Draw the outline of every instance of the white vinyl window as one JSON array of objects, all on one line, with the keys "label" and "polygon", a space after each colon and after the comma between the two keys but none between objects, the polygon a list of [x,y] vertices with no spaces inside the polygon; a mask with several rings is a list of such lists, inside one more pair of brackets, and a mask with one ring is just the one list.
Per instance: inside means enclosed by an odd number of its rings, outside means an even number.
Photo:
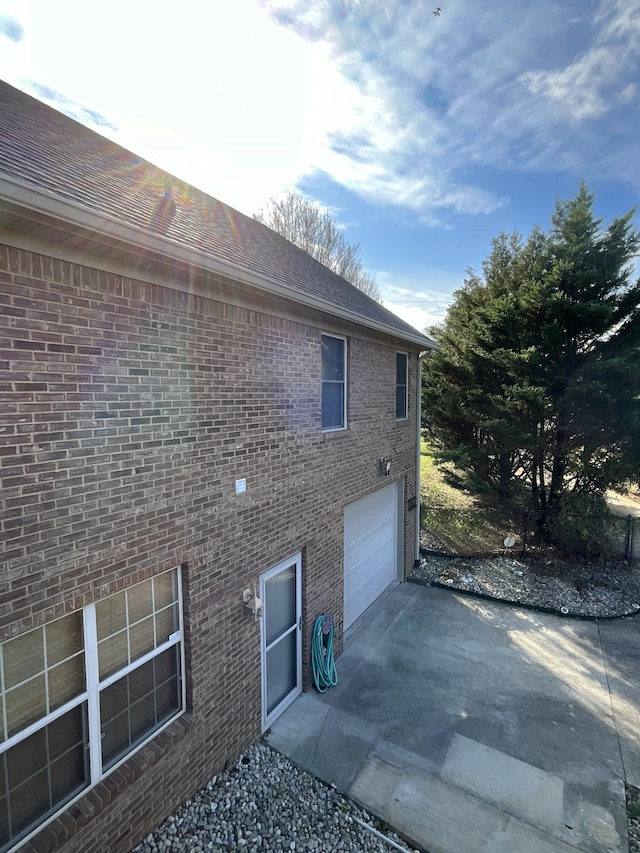
[{"label": "white vinyl window", "polygon": [[407,419],[408,415],[408,356],[406,353],[396,352],[396,419],[400,420]]},{"label": "white vinyl window", "polygon": [[1,644],[0,649],[0,849],[3,853],[31,833],[84,790],[99,781],[120,762],[184,710],[184,695],[181,592],[179,573],[176,568]]},{"label": "white vinyl window", "polygon": [[326,335],[322,335],[322,427],[324,431],[339,430],[346,428],[346,342],[344,338]]}]

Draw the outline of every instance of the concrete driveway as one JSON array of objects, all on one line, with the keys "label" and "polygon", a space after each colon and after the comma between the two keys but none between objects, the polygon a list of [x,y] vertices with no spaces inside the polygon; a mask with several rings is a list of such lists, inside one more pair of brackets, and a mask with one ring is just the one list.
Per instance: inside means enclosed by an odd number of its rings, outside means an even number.
[{"label": "concrete driveway", "polygon": [[600,622],[566,619],[405,583],[394,590],[355,630],[338,662],[339,685],[321,696],[313,690],[302,695],[273,726],[267,742],[305,769],[336,787],[388,822],[415,845],[433,853],[547,853],[554,851],[627,851],[624,780],[640,786],[640,618]]}]

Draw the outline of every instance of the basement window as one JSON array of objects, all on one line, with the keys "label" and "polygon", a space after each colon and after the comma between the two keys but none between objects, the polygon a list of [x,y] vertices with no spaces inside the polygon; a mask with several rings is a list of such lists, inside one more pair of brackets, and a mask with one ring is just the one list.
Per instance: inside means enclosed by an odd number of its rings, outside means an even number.
[{"label": "basement window", "polygon": [[3,853],[37,830],[85,790],[95,784],[184,710],[182,613],[179,571],[175,568],[0,645],[0,849]]}]

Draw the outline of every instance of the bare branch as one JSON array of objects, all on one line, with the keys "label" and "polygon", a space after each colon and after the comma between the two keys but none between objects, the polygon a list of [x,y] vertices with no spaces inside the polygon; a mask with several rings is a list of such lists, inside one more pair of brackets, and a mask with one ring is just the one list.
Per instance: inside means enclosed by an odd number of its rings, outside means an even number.
[{"label": "bare branch", "polygon": [[301,194],[290,191],[280,198],[271,197],[265,211],[261,210],[253,215],[255,219],[271,228],[375,300],[381,302],[381,295],[374,277],[366,271],[360,259],[360,247],[358,243],[352,244],[347,241],[343,232],[327,211]]}]

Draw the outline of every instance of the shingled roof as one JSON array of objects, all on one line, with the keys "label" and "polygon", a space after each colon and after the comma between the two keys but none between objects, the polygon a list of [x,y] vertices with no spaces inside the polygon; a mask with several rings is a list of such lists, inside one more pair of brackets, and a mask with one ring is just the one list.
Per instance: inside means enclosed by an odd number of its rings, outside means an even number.
[{"label": "shingled roof", "polygon": [[[86,210],[164,241],[167,248],[181,246],[208,258],[217,258],[235,269],[250,271],[253,275],[286,287],[292,298],[306,303],[311,296],[329,314],[349,315],[366,326],[382,330],[423,347],[433,346],[429,339],[271,229],[175,177],[81,124],[4,82],[0,82],[0,177],[8,178],[12,184],[35,190],[59,201]],[[0,200],[11,200],[5,183]]]}]

